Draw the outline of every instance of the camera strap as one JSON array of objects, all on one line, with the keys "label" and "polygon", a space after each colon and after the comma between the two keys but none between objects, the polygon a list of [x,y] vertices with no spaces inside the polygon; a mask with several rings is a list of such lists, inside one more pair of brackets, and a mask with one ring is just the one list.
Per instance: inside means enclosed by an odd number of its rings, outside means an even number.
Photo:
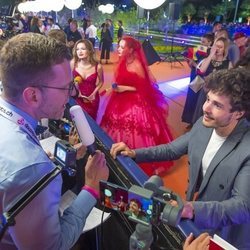
[{"label": "camera strap", "polygon": [[0,115],[7,119],[16,124],[32,138],[34,142],[35,142],[40,146],[41,146],[39,141],[33,128],[23,117],[14,111],[8,108],[4,105],[1,102],[0,107]]}]

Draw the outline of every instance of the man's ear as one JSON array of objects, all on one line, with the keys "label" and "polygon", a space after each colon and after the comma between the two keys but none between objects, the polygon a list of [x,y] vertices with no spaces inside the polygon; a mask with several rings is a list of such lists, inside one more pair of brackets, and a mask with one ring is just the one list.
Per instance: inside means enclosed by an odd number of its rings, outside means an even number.
[{"label": "man's ear", "polygon": [[245,113],[245,111],[235,111],[235,118],[238,120],[242,118]]},{"label": "man's ear", "polygon": [[42,101],[42,94],[40,89],[35,87],[28,87],[24,89],[23,94],[23,99],[26,104],[33,107],[39,107]]}]

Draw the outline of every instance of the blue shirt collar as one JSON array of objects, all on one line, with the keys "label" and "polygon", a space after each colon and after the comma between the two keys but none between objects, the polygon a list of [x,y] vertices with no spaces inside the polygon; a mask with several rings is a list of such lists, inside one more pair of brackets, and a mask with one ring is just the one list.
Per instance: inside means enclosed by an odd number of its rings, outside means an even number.
[{"label": "blue shirt collar", "polygon": [[8,108],[12,110],[21,116],[31,125],[34,130],[36,130],[37,124],[38,126],[38,121],[25,112],[18,108],[12,104],[8,102],[2,98],[0,96],[0,103]]}]

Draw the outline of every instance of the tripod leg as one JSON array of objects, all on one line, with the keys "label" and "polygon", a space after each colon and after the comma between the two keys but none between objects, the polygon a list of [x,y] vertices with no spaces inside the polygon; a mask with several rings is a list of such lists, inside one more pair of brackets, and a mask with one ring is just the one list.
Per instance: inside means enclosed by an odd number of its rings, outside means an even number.
[{"label": "tripod leg", "polygon": [[183,66],[184,66],[182,62],[178,59],[176,58],[178,57],[174,56],[175,60],[176,61]]}]

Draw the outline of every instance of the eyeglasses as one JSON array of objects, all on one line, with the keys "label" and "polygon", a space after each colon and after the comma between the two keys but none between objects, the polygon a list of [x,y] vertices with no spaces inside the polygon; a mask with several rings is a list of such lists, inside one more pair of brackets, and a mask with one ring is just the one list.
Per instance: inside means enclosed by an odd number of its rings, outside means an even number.
[{"label": "eyeglasses", "polygon": [[64,90],[68,90],[68,95],[71,96],[75,96],[77,92],[76,86],[75,85],[73,81],[71,81],[69,85],[69,88],[67,88],[57,87],[44,85],[34,86],[32,87],[36,87],[55,89]]}]

